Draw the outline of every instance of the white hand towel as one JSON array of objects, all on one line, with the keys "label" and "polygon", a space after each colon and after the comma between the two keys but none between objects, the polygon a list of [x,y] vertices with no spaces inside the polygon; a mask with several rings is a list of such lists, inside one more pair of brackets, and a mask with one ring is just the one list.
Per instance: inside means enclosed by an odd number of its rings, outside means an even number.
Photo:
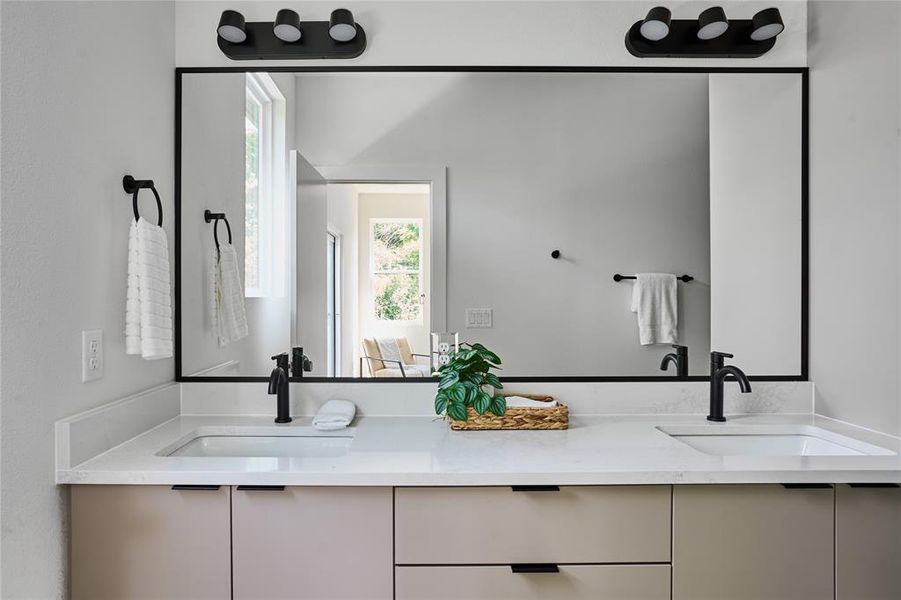
[{"label": "white hand towel", "polygon": [[677,280],[675,275],[662,273],[639,273],[633,287],[632,294],[631,309],[637,316],[640,345],[669,344],[677,343]]},{"label": "white hand towel", "polygon": [[129,241],[126,314],[126,354],[139,355],[148,360],[167,358],[173,356],[172,310],[167,236],[164,229],[143,219],[131,222]]},{"label": "white hand towel", "polygon": [[[377,338],[376,340],[382,359],[401,362],[402,360],[401,354],[398,342],[396,338]],[[384,365],[388,368],[395,367],[395,363],[391,363]]]},{"label": "white hand towel", "polygon": [[223,347],[232,342],[242,339],[247,336],[249,332],[244,301],[244,290],[240,280],[237,254],[235,248],[230,244],[221,241],[219,251],[213,259],[214,264],[212,276],[213,285],[211,290],[212,298],[211,310],[213,314],[213,323],[218,339],[219,346]]},{"label": "white hand towel", "polygon": [[509,408],[547,408],[556,407],[558,403],[554,400],[550,401],[543,401],[514,395],[505,397],[506,405]]},{"label": "white hand towel", "polygon": [[328,431],[342,429],[348,426],[353,420],[355,416],[356,408],[354,404],[350,401],[333,399],[328,401],[322,406],[314,417],[312,423],[313,427],[319,430]]}]

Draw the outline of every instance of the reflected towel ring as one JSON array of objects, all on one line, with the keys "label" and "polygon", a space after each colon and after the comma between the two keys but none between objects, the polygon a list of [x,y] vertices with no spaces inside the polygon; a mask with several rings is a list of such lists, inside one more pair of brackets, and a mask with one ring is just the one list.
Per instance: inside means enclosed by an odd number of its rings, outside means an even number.
[{"label": "reflected towel ring", "polygon": [[207,208],[204,212],[204,219],[206,223],[214,222],[214,227],[213,229],[215,245],[218,253],[220,246],[218,236],[218,224],[220,220],[224,222],[226,226],[228,235],[228,243],[232,245],[232,231],[228,220],[224,212],[222,213],[214,213]]},{"label": "reflected towel ring", "polygon": [[140,217],[138,209],[138,197],[140,189],[150,189],[155,196],[158,212],[158,226],[162,227],[163,223],[163,213],[161,199],[156,189],[152,180],[137,180],[130,175],[125,175],[122,181],[124,190],[128,194],[132,194],[133,210],[135,221],[138,221]]}]

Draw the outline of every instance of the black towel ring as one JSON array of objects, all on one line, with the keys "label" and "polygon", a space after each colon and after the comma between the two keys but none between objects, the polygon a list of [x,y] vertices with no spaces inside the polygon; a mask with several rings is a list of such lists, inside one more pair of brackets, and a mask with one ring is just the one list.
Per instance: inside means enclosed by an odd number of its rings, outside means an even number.
[{"label": "black towel ring", "polygon": [[132,194],[133,206],[133,210],[135,221],[139,220],[138,201],[138,197],[140,189],[150,189],[155,197],[158,210],[158,226],[162,227],[163,223],[163,213],[161,200],[152,180],[136,180],[130,175],[123,176],[123,187],[126,193]]},{"label": "black towel ring", "polygon": [[224,222],[226,226],[228,235],[228,243],[232,245],[232,231],[225,213],[214,213],[207,209],[204,212],[204,219],[206,223],[214,222],[214,226],[213,230],[214,234],[214,241],[218,252],[220,248],[218,236],[218,224],[220,220]]}]

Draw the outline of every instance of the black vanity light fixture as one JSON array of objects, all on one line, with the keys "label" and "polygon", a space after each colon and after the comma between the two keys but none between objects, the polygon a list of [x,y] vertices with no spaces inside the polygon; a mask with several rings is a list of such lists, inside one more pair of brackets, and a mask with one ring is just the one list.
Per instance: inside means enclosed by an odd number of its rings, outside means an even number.
[{"label": "black vanity light fixture", "polygon": [[281,9],[273,22],[246,22],[242,14],[233,10],[226,10],[222,13],[217,30],[217,43],[221,51],[232,60],[285,60],[308,59],[348,59],[360,56],[366,48],[367,42],[365,32],[361,26],[355,22],[352,12],[346,9],[334,9],[329,21],[302,21],[298,13],[290,9]]},{"label": "black vanity light fixture", "polygon": [[701,12],[697,20],[689,19],[671,19],[670,9],[660,6],[651,9],[644,19],[635,23],[626,34],[625,43],[627,49],[632,55],[643,58],[756,58],[768,52],[775,44],[775,39],[785,28],[778,8],[768,8],[760,11],[751,19],[728,20],[722,6],[711,7]]},{"label": "black vanity light fixture", "polygon": [[303,35],[300,26],[300,18],[297,12],[290,9],[282,9],[278,11],[275,21],[273,24],[273,34],[282,41],[288,43],[293,43],[299,41]]},{"label": "black vanity light fixture", "polygon": [[221,15],[217,31],[218,36],[230,43],[240,44],[244,42],[247,38],[245,27],[245,20],[242,14],[233,10],[224,10]]},{"label": "black vanity light fixture", "polygon": [[711,40],[720,37],[728,30],[729,24],[724,11],[722,7],[716,6],[707,9],[701,12],[698,18],[698,28],[697,37],[701,40]]}]

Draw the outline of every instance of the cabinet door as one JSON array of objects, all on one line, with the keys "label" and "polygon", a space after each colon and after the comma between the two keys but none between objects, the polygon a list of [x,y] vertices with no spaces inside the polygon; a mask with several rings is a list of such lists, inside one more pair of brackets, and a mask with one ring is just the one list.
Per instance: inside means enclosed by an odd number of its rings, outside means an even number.
[{"label": "cabinet door", "polygon": [[834,492],[832,488],[810,489],[788,489],[779,485],[684,485],[674,487],[673,509],[673,600],[758,600],[763,599],[820,600],[833,597],[834,583]]},{"label": "cabinet door", "polygon": [[510,566],[420,566],[400,567],[396,569],[396,600],[653,600],[670,600],[670,565],[559,565],[557,573],[513,573]]},{"label": "cabinet door", "polygon": [[838,485],[836,491],[836,596],[838,600],[889,600],[901,598],[901,487],[886,488],[852,487],[848,485]]},{"label": "cabinet door", "polygon": [[236,600],[247,599],[390,599],[393,593],[392,488],[358,488],[299,487],[252,489],[239,486],[233,489],[232,523],[233,539],[233,596]]},{"label": "cabinet door", "polygon": [[71,593],[72,600],[205,599],[230,598],[229,488],[175,490],[170,486],[82,485],[71,488],[71,537],[70,541]]}]

